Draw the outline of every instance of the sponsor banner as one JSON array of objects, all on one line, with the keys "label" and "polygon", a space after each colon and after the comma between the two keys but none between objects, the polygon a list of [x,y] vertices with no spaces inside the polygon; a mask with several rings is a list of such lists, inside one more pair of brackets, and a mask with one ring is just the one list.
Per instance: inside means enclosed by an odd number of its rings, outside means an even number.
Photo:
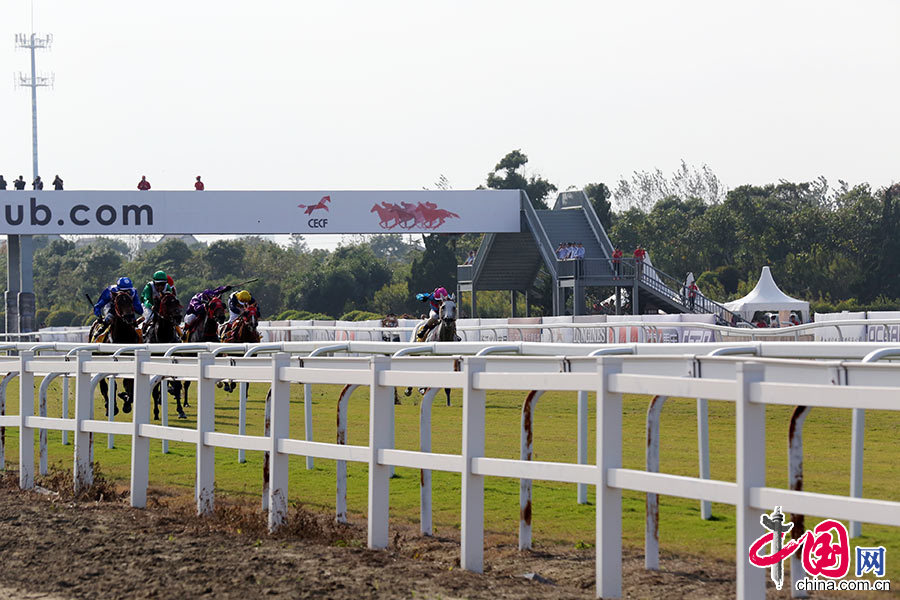
[{"label": "sponsor banner", "polygon": [[[311,330],[306,330],[296,329],[291,331],[290,339],[293,341],[309,341],[311,338]],[[291,327],[308,327],[313,324],[313,320],[290,320],[288,322]]]},{"label": "sponsor banner", "polygon": [[[577,333],[574,337],[574,341],[581,343],[606,343],[608,330],[606,328],[596,327],[590,328],[577,328]],[[573,317],[573,323],[577,324],[582,323],[603,323],[607,322],[607,315],[578,315]]]},{"label": "sponsor banner", "polygon": [[681,336],[680,341],[684,343],[690,342],[697,343],[706,343],[716,341],[715,332],[709,329],[691,328],[688,324],[692,322],[695,323],[716,324],[716,316],[713,314],[682,314],[681,318],[683,325],[681,328]]},{"label": "sponsor banner", "polygon": [[5,191],[0,197],[0,234],[269,234],[358,233],[475,233],[520,231],[520,194],[517,190],[423,191],[37,191]]},{"label": "sponsor banner", "polygon": [[457,330],[458,334],[462,339],[464,341],[480,341],[480,331],[476,330],[466,331],[461,331],[460,328],[480,325],[480,319],[471,318],[457,319]]},{"label": "sponsor banner", "polygon": [[[334,331],[324,330],[313,330],[311,333],[311,341],[334,341]],[[312,326],[334,327],[336,323],[334,320],[312,320]]]},{"label": "sponsor banner", "polygon": [[479,320],[481,326],[496,326],[492,329],[482,329],[480,335],[480,341],[507,341],[508,332],[507,331],[507,318],[499,318],[487,319],[483,318]]},{"label": "sponsor banner", "polygon": [[[681,337],[682,327],[675,325],[663,325],[671,323],[681,323],[681,315],[677,314],[669,315],[643,315],[640,317],[641,321],[649,324],[644,329],[644,333],[645,341],[649,343],[676,343],[680,341]],[[656,323],[660,325],[653,325]]]},{"label": "sponsor banner", "polygon": [[[867,329],[865,325],[840,326],[841,335],[838,334],[837,327],[824,327],[815,329],[815,341],[840,341],[842,336],[844,341],[862,341],[866,339]],[[813,320],[817,323],[839,320],[849,320],[866,319],[866,312],[849,312],[845,311],[840,313],[815,313]]]},{"label": "sponsor banner", "polygon": [[[562,343],[572,343],[574,339],[574,333],[572,328],[557,328],[542,330],[542,337],[541,341],[545,342]],[[542,324],[558,324],[573,323],[573,316],[546,316],[542,318]]]},{"label": "sponsor banner", "polygon": [[632,315],[608,315],[607,320],[611,325],[607,330],[607,343],[636,343],[643,342],[643,332],[641,327],[633,326],[611,326],[615,323],[640,321],[641,317]]},{"label": "sponsor banner", "polygon": [[541,324],[541,317],[522,317],[520,318],[512,318],[508,319],[509,328],[508,335],[509,341],[541,342],[541,332],[540,328],[517,329],[513,328],[516,324],[531,325],[536,325]]},{"label": "sponsor banner", "polygon": [[[900,342],[900,324],[880,324],[874,323],[866,325],[867,333],[867,340],[871,342]],[[900,319],[900,311],[869,311],[866,318],[870,320],[887,319]]]}]

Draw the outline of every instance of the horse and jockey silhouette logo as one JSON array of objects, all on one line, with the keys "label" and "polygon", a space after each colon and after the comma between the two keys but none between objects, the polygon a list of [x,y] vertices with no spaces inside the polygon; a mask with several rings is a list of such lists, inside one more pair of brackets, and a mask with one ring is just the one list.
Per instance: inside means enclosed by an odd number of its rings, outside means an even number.
[{"label": "horse and jockey silhouette logo", "polygon": [[316,204],[310,205],[298,204],[299,208],[305,209],[304,211],[306,215],[312,215],[313,211],[320,209],[324,209],[326,212],[329,211],[327,204],[331,202],[330,196],[323,196],[320,201]]},{"label": "horse and jockey silhouette logo", "polygon": [[380,220],[379,225],[384,229],[392,229],[398,226],[403,229],[411,229],[415,227],[427,229],[435,229],[441,226],[447,219],[460,218],[458,214],[439,208],[434,202],[419,202],[415,204],[404,202],[397,204],[382,201],[380,204],[376,203],[369,212],[378,214]]},{"label": "horse and jockey silhouette logo", "polygon": [[[448,219],[456,219],[460,218],[458,214],[438,207],[435,203],[427,201],[414,204],[402,201],[398,204],[383,201],[373,205],[369,213],[376,213],[379,219],[379,226],[383,229],[390,230],[398,227],[402,229],[436,229],[443,225]],[[305,215],[312,216],[313,212],[320,209],[328,212],[332,197],[328,195],[322,197],[318,203],[309,205],[301,204],[296,205],[302,209]],[[310,226],[322,227],[327,224],[327,219],[310,219]]]}]

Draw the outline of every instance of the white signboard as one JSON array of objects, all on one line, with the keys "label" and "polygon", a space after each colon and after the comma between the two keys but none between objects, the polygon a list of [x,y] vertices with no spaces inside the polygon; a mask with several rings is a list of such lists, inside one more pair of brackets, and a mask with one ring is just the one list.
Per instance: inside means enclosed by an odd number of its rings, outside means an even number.
[{"label": "white signboard", "polygon": [[431,191],[8,191],[0,192],[0,234],[276,234],[353,233],[457,233],[520,232],[520,193],[514,190]]}]

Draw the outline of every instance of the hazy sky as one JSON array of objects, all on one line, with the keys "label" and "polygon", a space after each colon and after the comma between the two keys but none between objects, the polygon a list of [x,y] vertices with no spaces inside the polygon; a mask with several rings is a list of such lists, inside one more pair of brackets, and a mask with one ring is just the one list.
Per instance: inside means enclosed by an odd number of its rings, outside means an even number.
[{"label": "hazy sky", "polygon": [[[442,2],[158,0],[153,2],[34,0],[34,31],[54,35],[52,50],[38,52],[38,72],[55,72],[55,88],[38,90],[40,172],[48,182],[58,172],[72,189],[133,189],[143,173],[157,189],[190,189],[197,173],[211,189],[415,189],[432,185],[442,173],[457,190],[476,187],[506,152],[519,147],[530,157],[529,167],[563,189],[601,180],[611,186],[632,171],[659,168],[670,174],[682,159],[693,165],[708,164],[727,186],[817,178],[883,186],[900,179],[898,99],[900,92],[900,5],[897,1],[789,2]],[[3,119],[0,174],[31,178],[30,92],[12,87],[13,73],[29,70],[28,52],[14,48],[14,35],[31,31],[31,1],[4,0],[0,31],[0,63],[8,73],[0,92]]]}]

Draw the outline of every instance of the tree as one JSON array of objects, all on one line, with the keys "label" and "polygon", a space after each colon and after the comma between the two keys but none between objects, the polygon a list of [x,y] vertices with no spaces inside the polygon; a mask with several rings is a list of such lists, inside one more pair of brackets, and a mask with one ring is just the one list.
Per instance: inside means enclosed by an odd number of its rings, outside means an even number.
[{"label": "tree", "polygon": [[518,149],[510,152],[498,162],[493,171],[488,174],[486,182],[488,188],[495,189],[516,189],[525,191],[533,206],[537,209],[548,209],[546,199],[549,194],[557,190],[556,186],[539,176],[533,174],[529,176],[519,172],[528,162],[528,157]]},{"label": "tree", "polygon": [[208,266],[210,276],[215,280],[223,279],[227,276],[241,275],[243,271],[244,261],[246,254],[246,247],[243,242],[235,240],[219,240],[210,245],[205,253],[204,260]]},{"label": "tree", "polygon": [[611,205],[610,198],[612,194],[607,186],[603,183],[591,183],[584,186],[583,191],[590,201],[599,220],[604,229],[609,230],[611,226]]},{"label": "tree", "polygon": [[457,260],[455,243],[457,237],[438,234],[424,236],[425,249],[422,255],[413,260],[407,284],[410,294],[422,292],[429,292],[440,286],[444,287],[452,293],[456,286],[456,276]]}]

